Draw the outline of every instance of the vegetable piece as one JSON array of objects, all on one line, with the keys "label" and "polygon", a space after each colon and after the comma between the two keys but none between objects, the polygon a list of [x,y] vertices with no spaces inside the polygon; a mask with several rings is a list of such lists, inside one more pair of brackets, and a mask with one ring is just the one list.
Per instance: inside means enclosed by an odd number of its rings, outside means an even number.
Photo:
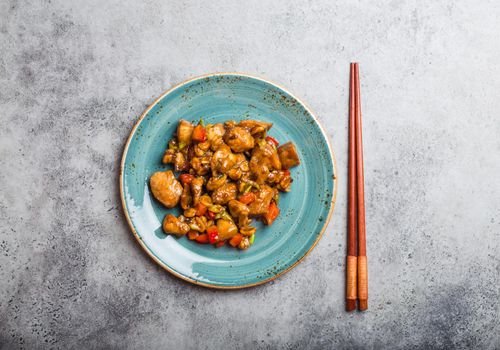
[{"label": "vegetable piece", "polygon": [[205,142],[207,138],[206,137],[206,130],[203,126],[199,124],[194,129],[192,135],[192,140],[198,142]]},{"label": "vegetable piece", "polygon": [[242,203],[245,204],[249,204],[253,202],[256,198],[255,194],[251,192],[248,192],[240,196],[238,200]]},{"label": "vegetable piece", "polygon": [[219,248],[225,245],[226,241],[220,241],[216,243],[215,246],[217,248]]},{"label": "vegetable piece", "polygon": [[194,214],[197,216],[204,216],[207,211],[207,207],[203,204],[200,202],[198,202],[195,206],[196,213]]},{"label": "vegetable piece", "polygon": [[268,136],[264,139],[268,142],[272,144],[276,147],[280,146],[279,145],[279,142],[273,137],[272,136]]},{"label": "vegetable piece", "polygon": [[255,238],[255,234],[252,234],[249,239],[250,246],[251,245],[254,243]]},{"label": "vegetable piece", "polygon": [[278,216],[280,212],[280,210],[274,201],[269,205],[268,211],[264,214],[263,219],[264,223],[267,225],[271,225]]},{"label": "vegetable piece", "polygon": [[240,234],[236,234],[236,235],[232,237],[229,241],[229,244],[233,247],[237,247],[243,239],[244,236]]},{"label": "vegetable piece", "polygon": [[195,238],[196,242],[203,244],[207,244],[209,243],[208,236],[207,234],[201,234],[199,235]]},{"label": "vegetable piece", "polygon": [[226,240],[231,238],[238,233],[238,229],[236,225],[231,221],[223,219],[219,219],[218,221],[217,219],[217,228],[219,236],[219,240]]},{"label": "vegetable piece", "polygon": [[172,171],[171,170],[163,172],[157,172],[152,175],[150,179],[150,186],[154,197],[161,203],[168,208],[172,208],[177,205],[181,196],[183,190],[181,185],[176,179]]},{"label": "vegetable piece", "polygon": [[214,220],[216,216],[216,213],[213,212],[209,210],[206,212],[206,216],[211,220]]},{"label": "vegetable piece", "polygon": [[212,227],[208,227],[206,231],[208,236],[209,243],[213,244],[217,242],[219,239],[219,234],[218,230],[216,226],[210,226]]},{"label": "vegetable piece", "polygon": [[184,184],[191,184],[194,178],[194,176],[190,174],[182,174],[179,176],[179,180]]},{"label": "vegetable piece", "polygon": [[200,234],[196,231],[192,230],[190,230],[187,235],[188,235],[188,239],[191,240],[195,240],[199,235]]}]

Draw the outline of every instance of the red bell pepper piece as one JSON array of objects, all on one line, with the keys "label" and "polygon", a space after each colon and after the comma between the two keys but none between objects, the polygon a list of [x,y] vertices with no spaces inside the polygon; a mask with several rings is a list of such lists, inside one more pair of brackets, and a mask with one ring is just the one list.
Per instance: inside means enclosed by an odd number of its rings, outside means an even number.
[{"label": "red bell pepper piece", "polygon": [[253,202],[256,198],[256,195],[253,193],[251,191],[240,196],[238,200],[242,203],[245,204],[249,204]]},{"label": "red bell pepper piece", "polygon": [[229,240],[229,244],[233,247],[237,247],[241,242],[243,239],[243,235],[238,233]]},{"label": "red bell pepper piece", "polygon": [[207,211],[207,207],[203,204],[200,202],[198,203],[197,203],[195,207],[196,211],[195,215],[198,216],[204,216]]},{"label": "red bell pepper piece", "polygon": [[269,206],[268,210],[265,215],[264,213],[263,220],[266,225],[271,225],[278,216],[280,212],[280,210],[274,201],[273,200]]},{"label": "red bell pepper piece", "polygon": [[216,226],[209,226],[206,231],[208,236],[208,242],[212,244],[217,243],[217,242],[219,238],[219,234],[218,230]]},{"label": "red bell pepper piece", "polygon": [[201,142],[205,142],[206,140],[206,130],[203,126],[199,124],[193,129],[192,138],[193,141]]},{"label": "red bell pepper piece", "polygon": [[203,244],[207,244],[209,242],[208,235],[206,234],[201,234],[195,238],[196,242]]}]

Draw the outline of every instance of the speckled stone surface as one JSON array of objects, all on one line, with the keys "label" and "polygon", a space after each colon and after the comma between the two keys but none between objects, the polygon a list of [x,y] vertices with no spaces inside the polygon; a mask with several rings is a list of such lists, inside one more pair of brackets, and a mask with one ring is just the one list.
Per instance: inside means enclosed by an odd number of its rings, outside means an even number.
[{"label": "speckled stone surface", "polygon": [[[420,348],[500,348],[500,119],[500,50],[499,31],[500,3],[496,1],[411,1],[407,2],[347,1],[274,1],[270,2],[202,1],[16,1],[0,0],[0,348],[239,349]],[[214,291],[186,284],[156,266],[135,242],[122,216],[118,185],[119,163],[124,142],[138,116],[162,91],[191,76],[218,71],[241,71],[264,76],[287,87],[310,105],[327,128],[337,157],[340,183],[336,208],[327,232],[310,256],[293,270],[273,283],[242,291]],[[344,273],[346,218],[347,93],[349,61],[360,61],[363,97],[370,296],[368,313],[344,313]]]}]

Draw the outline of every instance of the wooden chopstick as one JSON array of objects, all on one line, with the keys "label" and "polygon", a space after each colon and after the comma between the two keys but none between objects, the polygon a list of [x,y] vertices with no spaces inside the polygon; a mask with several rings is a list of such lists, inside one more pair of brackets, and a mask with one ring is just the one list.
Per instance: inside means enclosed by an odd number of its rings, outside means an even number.
[{"label": "wooden chopstick", "polygon": [[346,311],[352,311],[356,309],[357,295],[357,244],[356,240],[357,232],[357,194],[356,165],[355,122],[356,115],[355,104],[355,88],[354,63],[350,63],[350,68],[349,110],[349,141],[348,182],[348,228],[346,274]]},{"label": "wooden chopstick", "polygon": [[363,158],[362,127],[359,74],[359,66],[356,62],[354,65],[355,94],[355,117],[356,151],[356,168],[357,190],[357,209],[358,243],[358,254],[357,263],[358,271],[357,275],[358,281],[358,299],[359,303],[358,308],[362,311],[367,310],[368,306],[368,273],[366,251],[365,209],[364,194],[364,181]]}]

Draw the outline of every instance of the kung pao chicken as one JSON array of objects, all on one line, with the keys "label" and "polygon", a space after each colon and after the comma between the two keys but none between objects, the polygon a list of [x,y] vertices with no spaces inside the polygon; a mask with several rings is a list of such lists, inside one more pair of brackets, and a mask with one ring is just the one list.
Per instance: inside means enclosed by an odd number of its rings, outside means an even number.
[{"label": "kung pao chicken", "polygon": [[256,228],[251,225],[253,219],[261,220],[265,225],[271,225],[279,215],[279,192],[289,192],[293,181],[289,169],[300,164],[297,150],[291,141],[280,146],[276,139],[266,134],[273,124],[254,120],[233,121],[204,125],[203,119],[196,125],[184,120],[180,120],[175,137],[170,140],[162,160],[163,164],[173,164],[175,172],[181,173],[177,179],[171,170],[156,172],[150,177],[150,186],[154,197],[167,208],[175,208],[179,203],[184,213],[178,217],[171,214],[166,215],[162,225],[165,233],[179,236],[186,235],[189,239],[202,244],[214,244],[217,248],[226,244],[241,249],[246,249],[254,243]]}]

